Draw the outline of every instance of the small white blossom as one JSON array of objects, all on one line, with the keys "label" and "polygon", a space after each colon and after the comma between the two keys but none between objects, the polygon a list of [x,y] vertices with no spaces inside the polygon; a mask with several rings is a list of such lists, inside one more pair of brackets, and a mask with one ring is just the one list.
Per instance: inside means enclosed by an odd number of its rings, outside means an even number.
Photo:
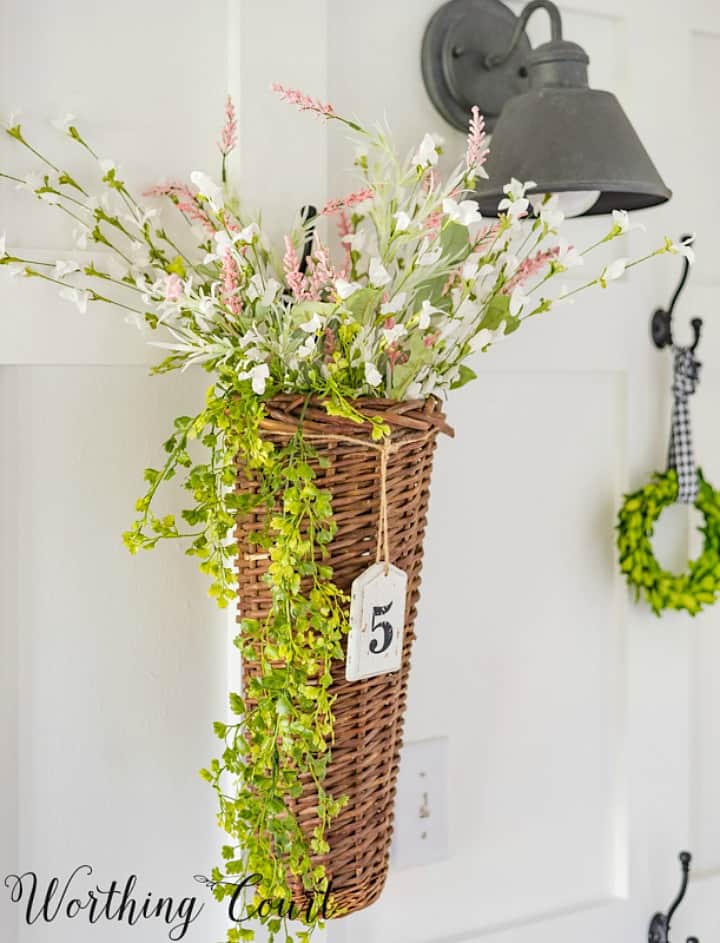
[{"label": "small white blossom", "polygon": [[628,260],[625,258],[619,258],[610,263],[603,271],[601,278],[607,281],[619,279],[625,272]]},{"label": "small white blossom", "polygon": [[0,267],[0,270],[4,272],[11,277],[15,277],[24,273],[25,271],[25,266],[20,263],[10,263]]},{"label": "small white blossom", "polygon": [[300,361],[305,360],[312,356],[316,353],[316,346],[317,344],[316,337],[312,334],[306,338],[297,350],[297,356]]},{"label": "small white blossom", "polygon": [[57,260],[55,264],[54,273],[54,278],[59,280],[63,279],[66,275],[79,271],[81,266],[75,260]]},{"label": "small white blossom", "polygon": [[419,320],[418,325],[421,330],[425,330],[430,326],[432,314],[443,313],[437,307],[433,306],[429,300],[425,299],[422,304],[421,310],[419,316]]},{"label": "small white blossom", "polygon": [[424,239],[418,250],[417,263],[418,266],[432,266],[438,261],[442,253],[442,245],[437,245],[430,249],[428,240]]},{"label": "small white blossom", "polygon": [[417,167],[427,167],[437,165],[439,154],[438,148],[442,145],[442,138],[426,132],[412,160],[413,164]]},{"label": "small white blossom", "polygon": [[442,205],[443,211],[451,220],[468,227],[483,220],[477,204],[474,200],[463,200],[459,203],[450,198],[444,198]]},{"label": "small white blossom", "polygon": [[221,209],[224,205],[223,189],[207,174],[201,171],[193,171],[190,175],[190,179],[198,191],[199,195],[207,199],[215,210]]},{"label": "small white blossom", "polygon": [[300,325],[301,329],[310,334],[312,334],[324,327],[325,319],[316,312],[311,316],[310,320]]},{"label": "small white blossom", "polygon": [[395,224],[395,232],[403,232],[409,229],[411,222],[410,216],[404,211],[399,211],[394,214]]},{"label": "small white blossom", "polygon": [[364,369],[365,380],[368,385],[372,387],[378,387],[382,382],[382,377],[374,364],[370,362],[365,362]]},{"label": "small white blossom", "polygon": [[60,202],[60,197],[57,193],[53,192],[43,192],[38,194],[39,198],[45,202],[49,205],[58,205]]},{"label": "small white blossom", "polygon": [[382,328],[382,333],[385,338],[388,345],[392,344],[407,334],[407,330],[404,324],[397,322],[390,326]]},{"label": "small white blossom", "polygon": [[268,307],[273,304],[282,286],[280,284],[276,279],[270,277],[268,280],[260,300],[261,305]]},{"label": "small white blossom", "polygon": [[623,234],[635,229],[645,230],[645,226],[640,223],[631,223],[628,212],[624,210],[613,210],[612,215],[614,226]]},{"label": "small white blossom", "polygon": [[515,200],[525,197],[526,192],[537,185],[535,181],[531,181],[521,182],[513,177],[508,184],[504,185],[503,191],[510,199]]},{"label": "small white blossom", "polygon": [[694,235],[687,240],[677,243],[671,243],[669,247],[669,251],[674,254],[682,255],[692,265],[695,261],[695,252],[691,245],[694,240]]},{"label": "small white blossom", "polygon": [[86,313],[90,295],[87,290],[79,289],[68,286],[64,286],[59,291],[59,296],[63,299],[75,304],[82,315]]},{"label": "small white blossom", "polygon": [[0,123],[6,130],[15,127],[19,124],[21,116],[21,111],[17,110],[14,110],[7,115],[7,117],[0,117]]},{"label": "small white blossom", "polygon": [[516,200],[512,200],[509,198],[504,198],[498,205],[498,212],[505,212],[509,219],[514,222],[527,214],[529,203],[528,199],[524,198],[520,198]]},{"label": "small white blossom", "polygon": [[472,280],[477,276],[480,259],[479,253],[471,253],[464,263],[461,272],[463,280]]},{"label": "small white blossom", "polygon": [[514,289],[510,298],[509,309],[511,315],[515,317],[521,313],[525,305],[529,299],[525,293],[522,286],[518,285]]},{"label": "small white blossom", "polygon": [[366,247],[368,239],[368,233],[364,230],[359,230],[355,233],[347,234],[342,238],[342,242],[348,246],[353,251],[358,252],[362,252]]},{"label": "small white blossom", "polygon": [[8,254],[6,248],[6,234],[4,231],[0,237],[0,258],[5,258]]},{"label": "small white blossom", "polygon": [[487,329],[482,329],[471,339],[470,344],[471,350],[474,352],[478,351],[492,343],[494,338],[494,333]]},{"label": "small white blossom", "polygon": [[73,124],[75,120],[75,116],[69,113],[68,113],[63,116],[51,120],[51,125],[55,128],[63,133],[68,134],[70,128]]},{"label": "small white blossom", "polygon": [[250,379],[253,391],[258,395],[262,395],[265,390],[266,382],[270,374],[269,368],[267,364],[264,363],[253,366],[249,371],[245,371],[238,374],[239,379]]},{"label": "small white blossom", "polygon": [[540,211],[540,218],[542,223],[550,230],[556,230],[561,226],[565,219],[565,215],[559,207],[559,197],[555,193],[542,207]]},{"label": "small white blossom", "polygon": [[[142,229],[146,223],[151,219],[158,215],[158,209],[145,209],[141,207],[133,208],[132,213],[124,214],[123,219]],[[86,205],[88,209],[92,209],[87,201]]]},{"label": "small white blossom", "polygon": [[482,265],[477,273],[476,282],[476,290],[486,281],[491,277],[493,285],[497,277],[497,273],[495,267],[487,262],[486,264]]},{"label": "small white blossom", "polygon": [[510,182],[503,187],[503,192],[507,195],[499,202],[498,209],[501,213],[504,211],[513,223],[522,216],[526,215],[529,205],[529,201],[525,196],[526,191],[537,184],[533,181],[529,181],[522,183],[513,177]]},{"label": "small white blossom", "polygon": [[88,238],[89,232],[88,228],[82,227],[75,227],[72,232],[75,248],[82,250],[86,250],[88,245]]},{"label": "small white blossom", "polygon": [[275,299],[281,287],[279,282],[273,278],[269,278],[266,283],[258,272],[250,278],[247,290],[247,296],[250,301],[258,300],[261,305],[267,307],[271,305]]},{"label": "small white blossom", "polygon": [[115,171],[117,168],[116,162],[111,158],[100,158],[98,161],[101,170],[104,175],[106,175],[112,171]]},{"label": "small white blossom", "polygon": [[374,257],[370,260],[368,276],[369,280],[371,286],[378,288],[385,286],[391,281],[391,276],[383,265],[379,258]]},{"label": "small white blossom", "polygon": [[559,253],[557,259],[558,263],[567,269],[583,265],[584,261],[583,257],[579,251],[568,243],[566,239],[560,238],[558,242]]},{"label": "small white blossom", "polygon": [[389,301],[381,305],[380,312],[385,315],[391,315],[399,312],[405,308],[407,299],[407,295],[405,292],[401,292]]},{"label": "small white blossom", "polygon": [[258,226],[254,221],[241,230],[233,237],[233,241],[242,244],[250,244],[261,234]]},{"label": "small white blossom", "polygon": [[345,300],[362,288],[362,285],[356,282],[349,282],[343,279],[337,279],[335,282],[335,288],[340,299]]}]

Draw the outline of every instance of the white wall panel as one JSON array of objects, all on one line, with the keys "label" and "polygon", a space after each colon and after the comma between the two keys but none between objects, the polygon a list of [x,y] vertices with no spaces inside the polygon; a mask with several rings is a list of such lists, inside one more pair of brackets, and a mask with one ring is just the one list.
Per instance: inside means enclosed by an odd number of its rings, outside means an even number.
[{"label": "white wall panel", "polygon": [[[393,874],[383,897],[367,916],[353,917],[347,939],[438,940],[499,925],[514,926],[551,913],[573,910],[623,893],[625,825],[622,731],[623,671],[620,600],[613,565],[612,523],[623,471],[624,384],[620,375],[565,373],[510,373],[481,377],[474,389],[457,397],[450,415],[459,435],[440,446],[435,474],[406,735],[410,740],[449,735],[450,753],[451,860]],[[422,900],[422,927],[406,918],[409,898]]]},{"label": "white wall panel", "polygon": [[[210,723],[225,716],[226,621],[206,595],[205,580],[177,545],[131,558],[119,538],[133,518],[134,499],[143,491],[141,455],[149,465],[161,461],[161,445],[176,414],[191,410],[206,384],[200,372],[178,383],[148,378],[142,368],[52,368],[2,369],[4,473],[16,486],[3,497],[2,560],[18,562],[6,570],[11,610],[3,592],[3,648],[17,656],[17,687],[3,685],[3,697],[12,700],[3,713],[3,729],[16,717],[17,742],[3,738],[3,772],[17,776],[16,810],[20,845],[12,840],[12,818],[2,820],[10,840],[0,843],[0,873],[33,868],[46,880],[54,874],[66,878],[77,865],[90,863],[102,885],[136,872],[139,889],[178,896],[208,893],[191,880],[195,873],[209,873],[218,853],[219,834],[212,826],[216,798],[197,773],[218,750]],[[56,928],[58,941],[96,939],[98,929],[78,922]],[[220,931],[225,914],[212,903],[202,917],[205,932]],[[132,931],[139,941],[158,939],[151,922]],[[6,920],[12,915],[4,893],[0,910]],[[23,926],[21,939],[34,940],[33,930]],[[13,795],[9,793],[6,810],[12,817]]]}]

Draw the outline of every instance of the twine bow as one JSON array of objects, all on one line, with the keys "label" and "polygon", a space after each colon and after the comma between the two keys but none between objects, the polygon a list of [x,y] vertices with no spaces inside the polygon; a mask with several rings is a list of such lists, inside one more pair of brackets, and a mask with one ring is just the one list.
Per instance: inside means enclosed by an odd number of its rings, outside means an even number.
[{"label": "twine bow", "polygon": [[693,452],[688,398],[695,392],[698,383],[700,363],[696,360],[692,348],[674,346],[674,362],[672,390],[674,399],[672,412],[670,442],[668,456],[668,469],[676,470],[678,478],[678,503],[694,504],[698,493],[698,479]]}]

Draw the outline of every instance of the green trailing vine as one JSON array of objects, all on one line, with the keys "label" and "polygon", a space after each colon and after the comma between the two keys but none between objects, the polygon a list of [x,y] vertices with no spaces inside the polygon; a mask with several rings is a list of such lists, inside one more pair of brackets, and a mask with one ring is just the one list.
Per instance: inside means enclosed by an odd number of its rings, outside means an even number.
[{"label": "green trailing vine", "polygon": [[621,569],[638,600],[642,594],[657,616],[665,609],[685,610],[695,616],[704,606],[715,603],[720,588],[720,493],[711,486],[698,470],[699,489],[695,507],[704,517],[704,526],[699,529],[704,537],[703,549],[700,555],[689,563],[687,572],[676,574],[662,567],[655,556],[651,542],[655,524],[663,510],[675,502],[678,492],[678,480],[676,471],[671,470],[664,473],[656,473],[650,482],[634,493],[627,495],[618,516],[617,541]]},{"label": "green trailing vine", "polygon": [[[233,567],[237,548],[231,536],[237,514],[256,511],[263,524],[251,539],[270,559],[266,576],[272,602],[265,620],[243,619],[235,643],[244,658],[245,692],[229,694],[234,723],[215,722],[214,729],[223,746],[221,755],[200,772],[218,794],[219,823],[229,837],[222,849],[222,864],[212,870],[213,893],[219,901],[234,895],[242,876],[253,876],[251,899],[232,911],[237,924],[229,931],[228,941],[254,939],[254,931],[242,923],[253,916],[263,920],[271,941],[284,932],[284,939],[302,941],[324,920],[319,907],[330,891],[324,866],[313,861],[328,851],[327,830],[347,798],[328,795],[323,786],[333,739],[332,662],[343,657],[342,640],[348,629],[348,598],[335,584],[326,556],[335,531],[330,492],[317,486],[316,475],[328,462],[303,438],[302,425],[282,448],[260,436],[265,403],[229,372],[208,392],[205,408],[198,416],[177,418],[172,436],[163,444],[167,457],[163,467],[146,469],[147,492],[137,503],[138,518],[124,537],[129,550],[152,549],[161,538],[189,538],[188,553],[199,557],[202,570],[211,577],[210,594],[223,606],[235,601],[237,590]],[[183,472],[183,487],[192,495],[192,505],[180,514],[186,528],[171,515],[159,517],[151,510],[158,487]],[[389,431],[380,419],[362,417],[332,381],[325,405],[328,412],[370,424],[375,439]],[[310,835],[303,831],[292,810],[292,801],[301,795],[308,774],[317,795],[317,821]],[[239,462],[256,487],[241,494],[234,491]],[[193,439],[208,449],[208,461],[195,465],[189,456]],[[292,881],[300,877],[309,905],[293,904]],[[302,919],[306,927],[292,935],[288,928],[288,918]]]}]

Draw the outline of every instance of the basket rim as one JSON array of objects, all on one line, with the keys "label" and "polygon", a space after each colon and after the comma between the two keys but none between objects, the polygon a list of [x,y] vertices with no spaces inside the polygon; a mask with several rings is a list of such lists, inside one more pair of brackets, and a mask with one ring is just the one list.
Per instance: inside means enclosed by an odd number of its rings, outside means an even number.
[{"label": "basket rim", "polygon": [[[265,401],[266,415],[259,425],[267,432],[280,431],[280,426],[296,428],[300,425],[300,417],[304,410],[303,428],[309,431],[326,432],[330,434],[335,431],[347,436],[361,440],[367,438],[367,427],[344,417],[329,414],[324,406],[328,398],[315,394],[280,393]],[[447,423],[441,402],[437,397],[431,396],[425,399],[403,400],[369,397],[360,397],[348,401],[363,416],[379,415],[394,431],[435,432],[454,437],[454,429]]]}]

